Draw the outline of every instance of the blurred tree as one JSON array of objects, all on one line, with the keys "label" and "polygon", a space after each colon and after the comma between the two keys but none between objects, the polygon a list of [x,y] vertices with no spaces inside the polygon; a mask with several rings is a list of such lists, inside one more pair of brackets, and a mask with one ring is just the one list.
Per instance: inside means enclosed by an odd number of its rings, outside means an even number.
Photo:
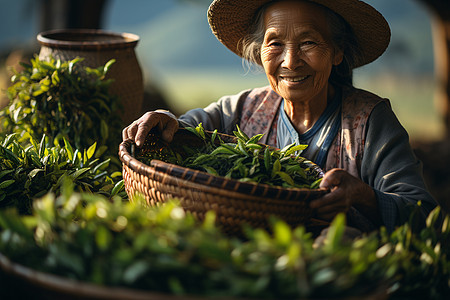
[{"label": "blurred tree", "polygon": [[54,29],[79,28],[99,29],[102,25],[103,15],[105,4],[109,1],[105,0],[40,0],[41,7],[40,20],[40,30],[43,31]]},{"label": "blurred tree", "polygon": [[433,37],[435,53],[435,63],[436,77],[438,85],[437,99],[439,107],[443,115],[447,139],[450,139],[450,1],[446,0],[418,0],[430,10],[433,16],[432,20],[433,24]]}]

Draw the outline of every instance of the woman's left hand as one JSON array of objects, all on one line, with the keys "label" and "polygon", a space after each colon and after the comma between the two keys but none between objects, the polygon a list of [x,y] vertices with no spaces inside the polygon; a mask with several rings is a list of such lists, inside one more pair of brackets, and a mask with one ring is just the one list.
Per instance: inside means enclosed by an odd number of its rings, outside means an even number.
[{"label": "woman's left hand", "polygon": [[315,212],[315,217],[327,221],[331,221],[340,212],[346,213],[352,205],[353,206],[370,219],[378,222],[380,218],[379,217],[378,207],[374,192],[372,188],[358,178],[353,176],[343,169],[332,169],[325,174],[320,185],[320,187],[330,188],[330,192],[322,197],[311,201],[310,206]]}]

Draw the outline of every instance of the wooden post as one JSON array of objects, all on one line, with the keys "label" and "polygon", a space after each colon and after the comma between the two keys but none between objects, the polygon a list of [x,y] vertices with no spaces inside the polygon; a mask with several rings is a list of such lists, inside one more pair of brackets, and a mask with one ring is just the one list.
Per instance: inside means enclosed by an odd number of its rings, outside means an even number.
[{"label": "wooden post", "polygon": [[437,83],[436,99],[436,104],[444,120],[446,139],[450,140],[450,1],[438,0],[418,0],[422,3],[430,10],[432,17],[433,40],[435,61],[435,71]]},{"label": "wooden post", "polygon": [[76,28],[89,29],[98,29],[102,28],[102,19],[105,5],[107,4],[108,0],[40,0],[41,17],[40,24],[40,31],[45,31],[53,29],[72,29]]}]

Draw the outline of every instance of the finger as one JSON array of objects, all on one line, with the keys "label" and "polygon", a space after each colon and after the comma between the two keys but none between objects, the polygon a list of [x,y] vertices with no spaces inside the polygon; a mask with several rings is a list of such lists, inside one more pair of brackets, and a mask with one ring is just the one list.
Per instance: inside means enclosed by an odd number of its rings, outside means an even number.
[{"label": "finger", "polygon": [[147,136],[151,130],[151,129],[155,127],[159,124],[161,116],[157,113],[153,112],[147,112],[140,118],[136,121],[137,125],[137,130],[135,134],[132,138],[134,139],[137,146],[139,147],[143,145]]},{"label": "finger", "polygon": [[320,184],[320,187],[329,188],[331,188],[340,184],[342,180],[342,176],[344,176],[344,174],[341,169],[333,169],[325,173],[325,174]]},{"label": "finger", "polygon": [[317,209],[316,210],[317,217],[318,216],[326,215],[334,213],[336,214],[340,212],[346,212],[347,210],[347,206],[344,204],[340,202],[338,202],[331,205],[321,207]]},{"label": "finger", "polygon": [[150,122],[143,122],[138,125],[136,134],[135,135],[134,139],[137,146],[140,147],[144,144],[145,140],[151,129],[155,127],[156,124],[153,123],[156,123],[152,120],[148,121]]},{"label": "finger", "polygon": [[332,174],[328,176],[324,176],[319,186],[321,188],[326,188],[330,189],[334,187],[334,186],[338,186],[340,183],[340,178],[333,174]]},{"label": "finger", "polygon": [[133,123],[124,129],[122,133],[123,139],[123,140],[130,139],[134,140],[134,136],[135,136],[137,130],[137,126],[136,122],[133,122]]},{"label": "finger", "polygon": [[312,200],[310,203],[310,207],[314,209],[318,209],[317,208],[330,205],[335,202],[338,201],[340,194],[340,190],[339,192],[336,188],[334,191],[329,193],[325,195],[320,198]]},{"label": "finger", "polygon": [[122,132],[122,140],[124,141],[128,139],[128,132],[127,134],[128,127],[127,127],[123,129]]},{"label": "finger", "polygon": [[175,119],[170,119],[168,123],[167,121],[166,127],[163,129],[162,134],[162,139],[169,143],[171,142],[175,133],[178,129],[179,128],[178,123]]},{"label": "finger", "polygon": [[348,210],[348,208],[339,204],[340,205],[334,206],[327,206],[316,210],[316,217],[323,220],[331,221],[337,214],[342,213],[346,213]]},{"label": "finger", "polygon": [[135,122],[132,123],[128,126],[123,129],[122,132],[122,137],[123,141],[124,141],[130,138],[128,134],[128,132],[129,128],[135,124]]}]

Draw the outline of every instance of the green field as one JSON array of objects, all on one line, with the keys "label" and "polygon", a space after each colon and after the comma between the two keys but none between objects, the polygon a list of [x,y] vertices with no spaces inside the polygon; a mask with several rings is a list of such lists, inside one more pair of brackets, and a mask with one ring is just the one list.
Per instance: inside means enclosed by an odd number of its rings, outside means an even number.
[{"label": "green field", "polygon": [[[443,135],[443,122],[434,100],[434,94],[435,84],[432,76],[424,77],[396,77],[392,75],[387,75],[375,77],[364,74],[359,74],[355,79],[355,86],[366,89],[386,98],[390,99],[392,106],[400,121],[407,130],[412,140],[432,140],[441,139]],[[248,88],[266,85],[267,81],[264,74],[256,74],[252,71],[245,75],[243,70],[239,71],[233,70],[208,70],[170,71],[166,70],[164,75],[159,77],[158,83],[177,113],[181,113],[192,108],[203,107],[224,95],[233,94]]]},{"label": "green field", "polygon": [[356,86],[369,90],[383,97],[390,99],[393,109],[400,121],[407,130],[412,140],[419,140],[426,141],[442,139],[444,135],[444,128],[443,119],[438,109],[438,104],[435,100],[435,82],[433,76],[425,77],[397,77],[390,75],[386,75],[381,77],[360,76],[355,82]]}]

